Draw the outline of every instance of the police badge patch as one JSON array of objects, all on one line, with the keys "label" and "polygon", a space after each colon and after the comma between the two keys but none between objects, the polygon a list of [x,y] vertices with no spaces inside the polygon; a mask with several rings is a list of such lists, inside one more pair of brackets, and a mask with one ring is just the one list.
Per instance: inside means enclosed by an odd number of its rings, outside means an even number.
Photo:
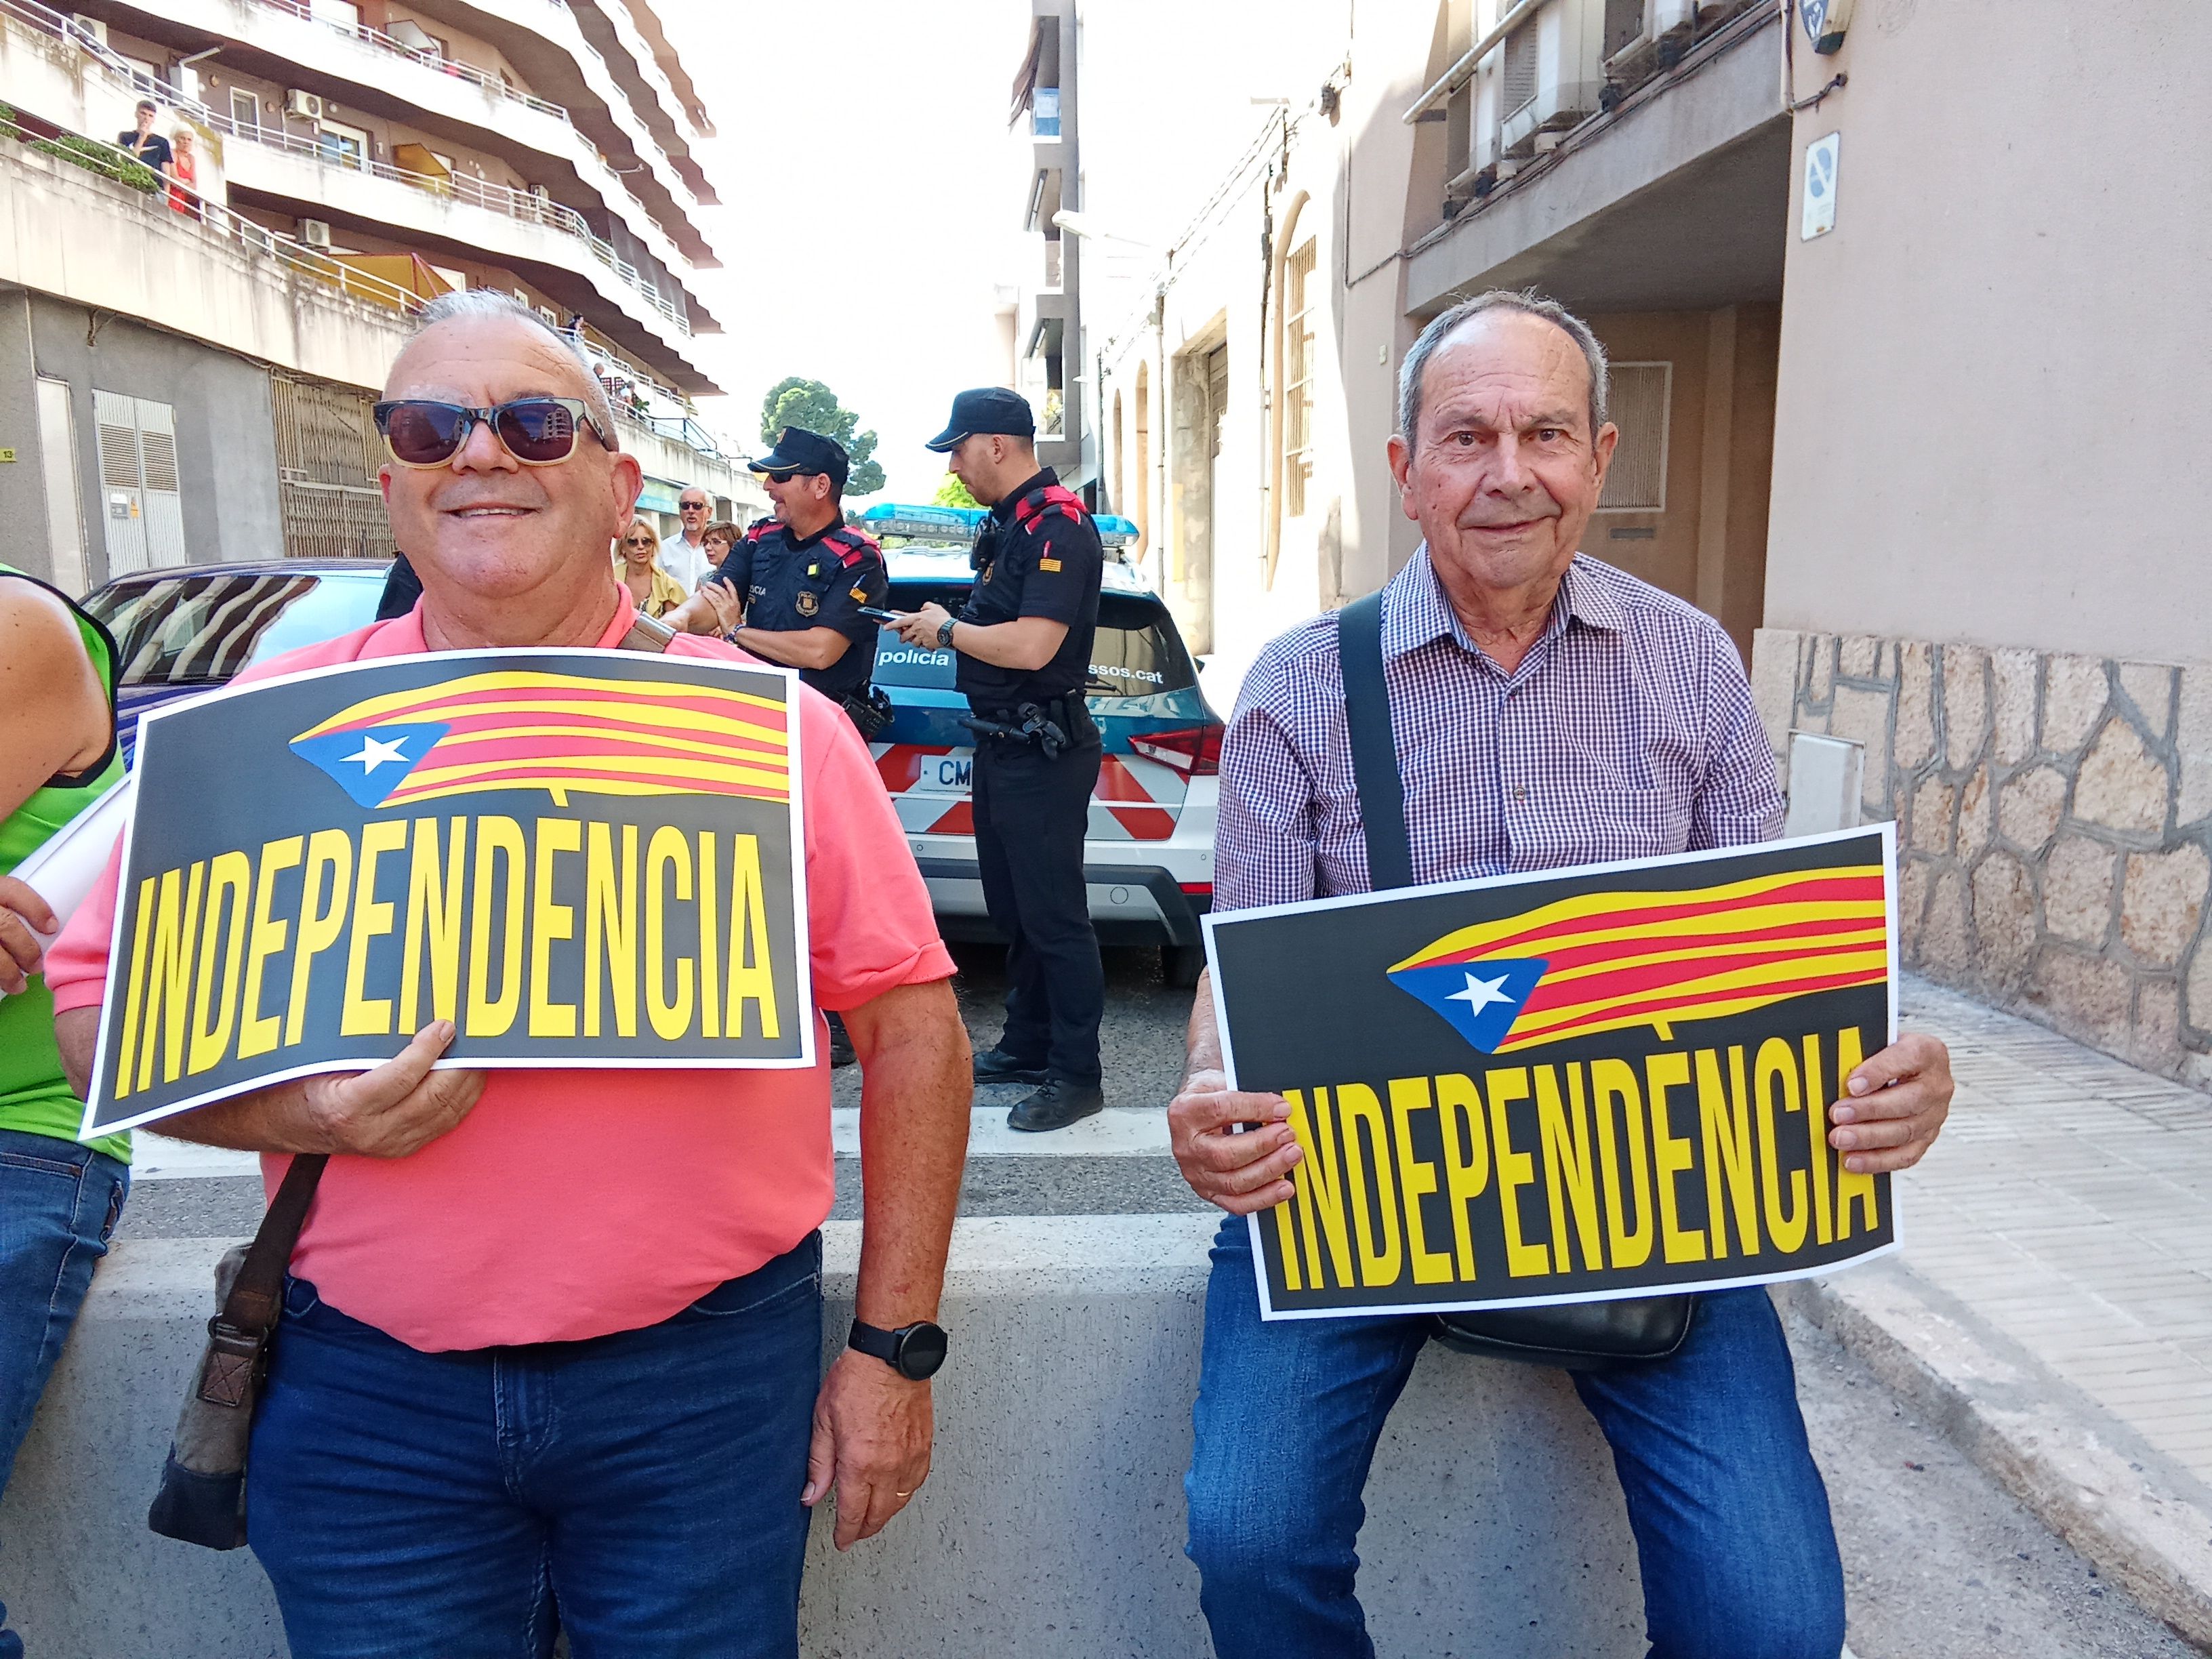
[{"label": "police badge patch", "polygon": [[805,617],[811,617],[817,613],[819,605],[818,597],[811,592],[800,591],[796,597],[795,606],[799,614]]}]

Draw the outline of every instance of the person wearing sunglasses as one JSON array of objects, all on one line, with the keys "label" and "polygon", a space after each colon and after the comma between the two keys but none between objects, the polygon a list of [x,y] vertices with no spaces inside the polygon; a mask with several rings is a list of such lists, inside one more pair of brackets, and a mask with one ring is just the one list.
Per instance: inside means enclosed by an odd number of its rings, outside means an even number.
[{"label": "person wearing sunglasses", "polygon": [[[828,1066],[794,1070],[430,1069],[454,1038],[452,1022],[434,1019],[380,1066],[295,1079],[164,1120],[167,1133],[264,1153],[272,1192],[293,1153],[331,1153],[298,1245],[252,1438],[247,1540],[271,1578],[294,1659],[550,1651],[562,1626],[580,1654],[798,1659],[797,1604],[811,1506],[835,1488],[839,1548],[879,1530],[925,1481],[933,1434],[929,1378],[946,1351],[934,1323],[969,1126],[969,1053],[927,895],[866,748],[831,703],[801,688],[789,717],[802,776],[807,949],[817,1004],[844,1012],[862,1060],[864,1220],[852,1346],[822,1371],[821,1229],[834,1194]],[[506,296],[476,289],[430,302],[376,410],[389,454],[379,475],[395,538],[424,585],[413,612],[258,665],[252,678],[447,649],[617,647],[635,631],[656,635],[672,656],[744,662],[727,642],[644,629],[608,550],[632,520],[643,473],[618,447],[605,396],[570,342]],[[116,896],[112,875],[47,954],[63,1059],[80,1091],[92,1060]]]},{"label": "person wearing sunglasses", "polygon": [[662,569],[658,561],[662,542],[647,520],[635,517],[620,541],[617,562],[617,572],[641,613],[657,619],[684,604],[688,597],[685,589]]},{"label": "person wearing sunglasses", "polygon": [[687,596],[695,592],[720,563],[707,547],[706,541],[712,507],[706,491],[697,485],[686,486],[678,495],[679,534],[663,544],[662,568],[682,586]]}]

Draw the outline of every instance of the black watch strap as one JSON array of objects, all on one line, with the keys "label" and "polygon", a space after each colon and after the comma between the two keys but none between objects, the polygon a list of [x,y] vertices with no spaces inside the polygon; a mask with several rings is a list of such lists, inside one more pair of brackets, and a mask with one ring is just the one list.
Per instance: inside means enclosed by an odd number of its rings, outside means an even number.
[{"label": "black watch strap", "polygon": [[919,1322],[894,1330],[873,1326],[854,1319],[848,1334],[848,1346],[859,1352],[882,1360],[909,1380],[927,1380],[941,1366],[948,1344],[943,1329],[931,1322]]}]

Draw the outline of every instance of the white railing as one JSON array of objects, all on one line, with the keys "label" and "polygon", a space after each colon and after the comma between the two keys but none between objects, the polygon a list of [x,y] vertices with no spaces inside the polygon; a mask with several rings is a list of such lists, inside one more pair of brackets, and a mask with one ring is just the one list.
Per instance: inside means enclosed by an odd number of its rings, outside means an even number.
[{"label": "white railing", "polygon": [[346,22],[315,14],[308,0],[254,0],[254,3],[330,28],[372,46],[404,57],[438,72],[465,81],[492,95],[501,97],[572,125],[567,108],[513,86],[495,74],[444,56],[434,49],[414,47],[382,31],[361,24]]},{"label": "white railing", "polygon": [[64,15],[33,0],[0,0],[0,14],[12,16],[47,34],[70,42],[137,95],[153,98],[212,129],[247,142],[298,155],[345,171],[371,174],[434,194],[454,198],[520,222],[542,225],[578,239],[593,257],[688,339],[692,332],[685,310],[660,293],[635,267],[619,257],[611,243],[598,236],[580,213],[562,204],[478,179],[422,174],[331,149],[258,124],[244,124],[150,77]]}]

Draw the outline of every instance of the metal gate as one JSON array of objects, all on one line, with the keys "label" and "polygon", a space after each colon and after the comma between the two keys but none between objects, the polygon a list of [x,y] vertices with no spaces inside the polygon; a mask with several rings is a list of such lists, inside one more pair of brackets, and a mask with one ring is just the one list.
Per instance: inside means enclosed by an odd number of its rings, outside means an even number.
[{"label": "metal gate", "polygon": [[384,454],[373,420],[373,396],[349,387],[271,374],[271,392],[285,552],[289,557],[390,557],[394,548],[388,520],[374,477]]}]

